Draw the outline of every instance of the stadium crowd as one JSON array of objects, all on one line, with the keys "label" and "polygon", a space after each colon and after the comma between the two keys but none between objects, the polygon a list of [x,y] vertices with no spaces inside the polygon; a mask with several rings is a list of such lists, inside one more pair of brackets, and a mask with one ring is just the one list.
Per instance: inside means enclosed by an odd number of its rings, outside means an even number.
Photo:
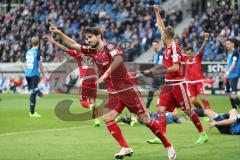
[{"label": "stadium crowd", "polygon": [[200,16],[196,15],[193,22],[185,29],[180,38],[180,42],[184,48],[186,47],[193,46],[196,51],[199,47],[200,48],[202,41],[202,37],[203,31],[210,33],[210,38],[208,43],[205,49],[203,59],[205,61],[226,61],[226,52],[224,44],[226,39],[229,38],[236,38],[240,41],[240,29],[239,31],[240,23],[240,15],[238,10],[234,10],[229,8],[230,7],[226,5],[224,6],[219,6],[215,5],[214,7],[208,8],[206,12],[204,12],[202,16]]},{"label": "stadium crowd", "polygon": [[[63,53],[50,43],[43,40],[43,35],[48,33],[48,22],[51,21],[59,27],[66,33],[79,42],[82,38],[81,31],[88,26],[93,26],[97,24],[101,27],[104,32],[104,36],[106,40],[116,43],[125,50],[129,60],[131,61],[135,56],[140,54],[149,47],[153,39],[160,36],[160,34],[155,26],[155,18],[151,18],[155,15],[152,10],[152,4],[161,3],[161,0],[138,0],[134,1],[128,0],[87,0],[69,1],[65,0],[61,1],[53,1],[43,0],[39,1],[35,0],[25,0],[23,4],[18,7],[14,12],[9,12],[5,14],[0,13],[0,62],[10,62],[23,61],[24,53],[30,46],[30,37],[37,35],[41,40],[40,44],[44,59],[45,62],[62,61]],[[182,10],[177,6],[171,10],[165,11],[162,9],[161,15],[165,18],[165,23],[174,26],[182,21]]]}]

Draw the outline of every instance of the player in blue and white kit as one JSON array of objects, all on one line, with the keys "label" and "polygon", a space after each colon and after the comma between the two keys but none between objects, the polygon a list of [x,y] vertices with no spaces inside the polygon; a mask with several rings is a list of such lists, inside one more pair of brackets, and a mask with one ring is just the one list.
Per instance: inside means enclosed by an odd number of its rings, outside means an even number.
[{"label": "player in blue and white kit", "polygon": [[226,83],[225,90],[229,95],[232,107],[237,109],[238,105],[240,108],[240,100],[237,96],[237,87],[240,71],[240,57],[238,51],[235,47],[235,41],[232,39],[227,39],[226,42],[226,48],[228,53],[227,58],[227,64],[225,70],[224,78],[226,79]]},{"label": "player in blue and white kit", "polygon": [[[41,58],[41,54],[40,50],[38,50],[39,45],[39,41],[37,37],[33,37],[31,40],[32,48],[28,50],[25,54],[25,74],[28,85],[28,88],[31,94],[30,95],[30,109],[29,116],[32,117],[41,117],[41,115],[36,112],[35,111],[36,101],[36,97],[39,92],[38,85],[38,83],[40,79],[40,73],[41,71],[42,77],[43,78],[45,78],[45,76],[43,72],[42,62]],[[40,72],[39,71],[40,69]]]},{"label": "player in blue and white kit", "polygon": [[[161,84],[164,80],[163,74],[160,74],[154,77],[153,78],[152,86],[150,87],[152,87],[148,93],[147,104],[146,102],[146,107],[149,108],[151,103],[153,99],[154,92],[159,88]],[[163,65],[164,55],[160,48],[160,44],[159,40],[155,40],[152,42],[152,46],[154,50],[154,53],[152,61],[156,67],[157,64],[158,65]]]},{"label": "player in blue and white kit", "polygon": [[240,135],[240,114],[238,113],[236,108],[232,108],[229,112],[223,114],[219,114],[211,110],[197,109],[193,110],[201,117],[205,115],[209,117],[211,121],[209,127],[211,128],[216,127],[222,135],[223,134]]}]

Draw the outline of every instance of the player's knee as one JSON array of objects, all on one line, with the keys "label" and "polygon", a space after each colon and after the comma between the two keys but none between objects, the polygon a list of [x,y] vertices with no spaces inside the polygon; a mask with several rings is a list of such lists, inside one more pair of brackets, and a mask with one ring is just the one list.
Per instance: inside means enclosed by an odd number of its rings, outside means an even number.
[{"label": "player's knee", "polygon": [[205,96],[204,95],[200,95],[200,99],[203,101],[206,101],[207,100]]},{"label": "player's knee", "polygon": [[236,99],[237,96],[235,94],[231,94],[230,97],[230,99]]},{"label": "player's knee", "polygon": [[112,120],[110,116],[107,114],[105,114],[102,116],[105,123],[111,121]]},{"label": "player's knee", "polygon": [[191,97],[190,100],[192,103],[197,103],[197,101],[196,97]]},{"label": "player's knee", "polygon": [[115,119],[117,116],[117,115],[110,112],[108,113],[107,113],[102,116],[105,123],[107,123],[107,122],[115,120]]}]

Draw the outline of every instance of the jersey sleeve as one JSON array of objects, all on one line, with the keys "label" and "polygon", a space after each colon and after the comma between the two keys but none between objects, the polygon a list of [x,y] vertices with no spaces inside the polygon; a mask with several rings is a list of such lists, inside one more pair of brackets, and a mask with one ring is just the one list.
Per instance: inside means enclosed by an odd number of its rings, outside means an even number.
[{"label": "jersey sleeve", "polygon": [[240,124],[240,114],[235,117],[235,122],[239,124]]},{"label": "jersey sleeve", "polygon": [[172,51],[172,56],[171,56],[173,64],[177,64],[181,63],[182,56],[182,52],[180,48],[174,43],[173,43],[171,47]]},{"label": "jersey sleeve", "polygon": [[69,48],[68,53],[70,56],[74,56],[78,53],[74,50],[70,50]]},{"label": "jersey sleeve", "polygon": [[76,52],[78,51],[69,49],[67,53],[71,56],[76,58],[80,58],[84,56],[81,52]]},{"label": "jersey sleeve", "polygon": [[202,52],[199,51],[195,56],[199,59],[202,60],[203,55]]},{"label": "jersey sleeve", "polygon": [[108,44],[108,47],[107,45],[109,52],[110,56],[113,57],[117,56],[118,55],[122,55],[123,54],[121,50],[114,45],[112,44]]},{"label": "jersey sleeve", "polygon": [[38,61],[42,61],[42,54],[41,50],[37,50],[37,59]]},{"label": "jersey sleeve", "polygon": [[232,63],[235,64],[238,62],[239,56],[238,52],[236,51],[234,51],[232,58]]},{"label": "jersey sleeve", "polygon": [[160,53],[162,54],[159,54],[158,59],[158,64],[163,65],[164,63],[164,54]]}]

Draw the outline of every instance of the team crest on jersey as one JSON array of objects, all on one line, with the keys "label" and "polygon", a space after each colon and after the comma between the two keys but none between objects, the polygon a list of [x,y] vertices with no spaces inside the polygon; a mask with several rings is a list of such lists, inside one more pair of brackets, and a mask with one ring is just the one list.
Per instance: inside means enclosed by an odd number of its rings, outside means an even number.
[{"label": "team crest on jersey", "polygon": [[109,50],[113,50],[114,48],[113,44],[108,44],[107,47]]}]

